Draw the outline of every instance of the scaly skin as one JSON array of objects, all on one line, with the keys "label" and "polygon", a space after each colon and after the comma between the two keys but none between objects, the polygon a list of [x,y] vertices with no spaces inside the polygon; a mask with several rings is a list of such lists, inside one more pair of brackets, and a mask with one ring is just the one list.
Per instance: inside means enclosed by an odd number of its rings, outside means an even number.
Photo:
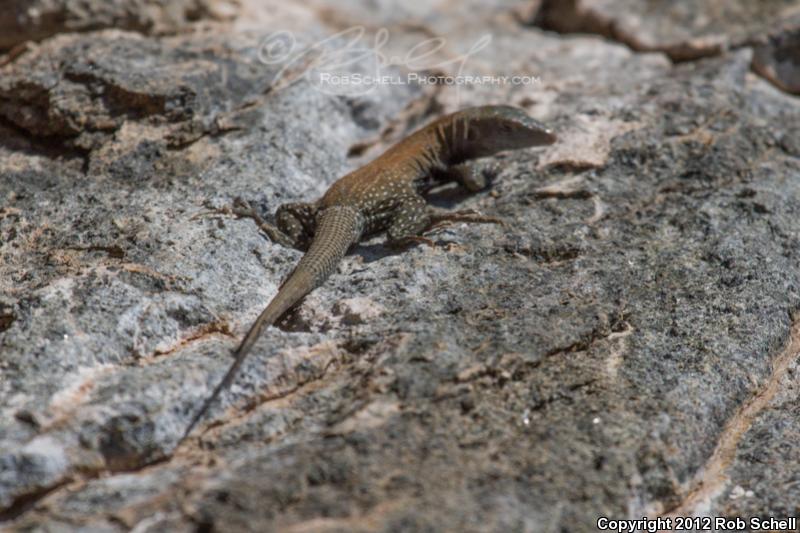
[{"label": "scaly skin", "polygon": [[486,221],[485,218],[457,213],[444,215],[433,213],[422,196],[433,187],[454,180],[470,191],[478,191],[487,185],[485,177],[473,167],[464,165],[465,161],[493,155],[501,151],[551,144],[557,139],[550,130],[518,109],[510,106],[481,106],[460,111],[441,118],[414,133],[371,162],[336,181],[321,199],[313,203],[284,204],[276,212],[277,228],[260,222],[262,228],[273,241],[308,251],[281,286],[278,293],[256,320],[234,353],[234,363],[192,420],[182,438],[187,436],[218,396],[230,383],[264,327],[273,324],[288,310],[331,275],[348,249],[364,237],[386,231],[388,244],[397,246],[415,240],[424,240],[419,236],[434,223],[445,220]]}]

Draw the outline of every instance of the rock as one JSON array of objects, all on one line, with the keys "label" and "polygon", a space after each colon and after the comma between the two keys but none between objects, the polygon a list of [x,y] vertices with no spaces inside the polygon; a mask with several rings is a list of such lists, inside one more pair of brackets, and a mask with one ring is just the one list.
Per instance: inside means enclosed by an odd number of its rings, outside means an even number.
[{"label": "rock", "polygon": [[768,1],[760,3],[713,1],[699,3],[685,2],[664,3],[657,0],[603,0],[599,1],[575,0],[544,0],[533,15],[535,25],[561,32],[580,32],[597,33],[618,40],[639,51],[663,51],[676,61],[686,61],[716,55],[725,50],[749,44],[780,27],[787,28],[800,25],[800,12],[792,2]]},{"label": "rock", "polygon": [[203,0],[182,0],[166,2],[155,0],[138,0],[131,2],[116,0],[85,0],[78,2],[67,0],[8,0],[0,14],[0,50],[33,40],[39,40],[63,32],[84,32],[106,28],[118,28],[154,34],[172,32],[188,27],[191,22],[206,18],[225,18],[230,6],[225,2],[207,2]]},{"label": "rock", "polygon": [[[89,8],[85,25],[46,24],[7,34],[0,75],[0,514],[4,530],[217,531],[595,531],[597,517],[735,516],[784,517],[799,514],[796,366],[800,340],[800,176],[797,98],[762,79],[759,68],[784,46],[762,54],[771,22],[790,15],[787,6],[768,4],[764,22],[748,16],[749,2],[726,2],[728,16],[691,25],[664,24],[696,12],[678,4],[649,20],[644,7],[624,2],[570,3],[571,14],[606,21],[598,27],[568,20],[549,2],[417,2],[393,11],[389,3],[315,1],[304,3],[178,3],[179,21],[164,31],[113,23],[122,19]],[[355,247],[331,278],[276,327],[268,327],[233,383],[186,442],[177,444],[187,424],[231,363],[230,352],[302,254],[265,240],[253,222],[218,213],[240,195],[267,218],[283,202],[315,199],[339,176],[364,164],[421,125],[453,109],[488,103],[512,103],[554,126],[561,140],[551,147],[506,153],[492,159],[501,168],[488,190],[470,196],[448,188],[432,195],[438,208],[473,209],[505,220],[505,226],[455,224],[429,235],[437,246],[390,250],[379,236]],[[385,83],[343,86],[323,82],[323,73],[387,75]],[[167,16],[140,6],[131,14],[152,21]],[[418,55],[435,35],[444,39],[428,57]],[[472,83],[448,84],[448,76],[471,76]],[[405,83],[411,74],[442,83]],[[59,14],[74,4],[48,3]],[[343,61],[371,49],[379,53]]]},{"label": "rock", "polygon": [[349,298],[340,301],[335,305],[333,310],[335,314],[341,316],[342,320],[345,324],[363,324],[375,319],[382,314],[383,310],[373,302],[366,298]]},{"label": "rock", "polygon": [[800,93],[800,62],[797,51],[800,47],[800,28],[795,27],[791,30],[772,36],[766,44],[755,47],[753,59],[753,67],[755,71],[783,90],[796,95]]}]

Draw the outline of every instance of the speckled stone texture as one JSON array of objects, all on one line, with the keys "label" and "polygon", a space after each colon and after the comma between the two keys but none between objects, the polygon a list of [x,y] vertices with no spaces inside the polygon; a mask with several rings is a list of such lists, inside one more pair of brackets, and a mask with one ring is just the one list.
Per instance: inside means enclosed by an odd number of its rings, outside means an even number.
[{"label": "speckled stone texture", "polygon": [[[113,11],[120,3],[85,2],[75,27],[71,2],[10,2],[13,10],[63,13],[50,25],[0,19],[0,250],[0,529],[11,531],[342,531],[594,531],[598,517],[718,516],[779,518],[800,515],[800,391],[797,384],[800,324],[800,100],[790,92],[797,61],[786,55],[797,33],[798,2],[767,2],[766,19],[747,25],[749,0],[725,2],[728,18],[718,16],[719,2],[628,2],[550,2],[482,1],[206,2],[137,2],[135,11]],[[498,155],[499,172],[488,189],[472,196],[451,187],[432,194],[434,206],[474,210],[506,220],[506,225],[453,225],[428,236],[438,244],[391,251],[377,237],[354,248],[334,275],[279,324],[265,332],[231,388],[187,441],[176,445],[187,423],[230,364],[231,351],[301,254],[267,241],[252,221],[213,213],[241,195],[267,217],[283,202],[316,200],[336,178],[364,164],[426,122],[464,106],[501,103],[520,106],[557,130],[557,145]],[[320,82],[326,68],[338,74],[528,76],[530,83],[414,84],[385,82],[369,87],[334,87]]]}]

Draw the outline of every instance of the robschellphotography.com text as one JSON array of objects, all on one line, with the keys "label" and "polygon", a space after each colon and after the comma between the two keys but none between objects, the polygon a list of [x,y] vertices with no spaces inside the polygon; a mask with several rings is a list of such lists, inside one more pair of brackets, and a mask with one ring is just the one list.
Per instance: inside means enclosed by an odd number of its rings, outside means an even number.
[{"label": "robschellphotography.com text", "polygon": [[645,532],[654,533],[662,531],[780,531],[797,532],[797,517],[779,518],[773,518],[753,517],[748,519],[737,517],[733,518],[719,517],[668,517],[614,520],[603,516],[597,519],[597,528],[601,531],[611,531],[619,533],[630,532]]},{"label": "robschellphotography.com text", "polygon": [[367,75],[358,73],[346,74],[336,74],[322,71],[319,75],[319,83],[336,86],[387,85],[408,85],[412,84],[423,85],[529,85],[542,83],[540,77],[529,75],[488,76],[456,75],[427,75],[415,72],[411,72],[404,76],[392,75]]}]

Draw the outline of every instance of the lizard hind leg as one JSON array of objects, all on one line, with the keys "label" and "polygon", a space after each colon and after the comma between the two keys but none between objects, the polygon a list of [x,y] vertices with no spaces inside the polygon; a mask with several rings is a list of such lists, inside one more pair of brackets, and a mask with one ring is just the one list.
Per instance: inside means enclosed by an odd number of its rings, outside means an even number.
[{"label": "lizard hind leg", "polygon": [[252,219],[263,233],[273,242],[289,247],[296,247],[296,243],[297,239],[290,236],[280,228],[265,221],[260,215],[257,210],[253,208],[249,202],[240,197],[236,197],[231,206],[219,207],[215,207],[209,203],[205,203],[208,211],[199,213],[192,218],[217,215],[232,215],[238,218],[248,218]]},{"label": "lizard hind leg", "polygon": [[290,203],[279,206],[275,216],[277,225],[270,224],[263,219],[250,203],[240,197],[234,199],[233,206],[215,210],[224,214],[231,214],[240,218],[249,218],[253,220],[264,234],[273,242],[288,247],[295,248],[306,251],[316,230],[316,204],[304,203]]},{"label": "lizard hind leg", "polygon": [[305,251],[308,249],[316,231],[316,220],[317,208],[315,204],[311,203],[288,203],[280,206],[277,210],[275,216],[277,228],[287,241],[289,246]]},{"label": "lizard hind leg", "polygon": [[431,220],[426,203],[422,197],[416,195],[403,198],[395,209],[389,226],[387,230],[387,243],[392,247],[402,247],[411,243],[420,242],[433,246],[433,242],[421,235],[431,224]]}]

